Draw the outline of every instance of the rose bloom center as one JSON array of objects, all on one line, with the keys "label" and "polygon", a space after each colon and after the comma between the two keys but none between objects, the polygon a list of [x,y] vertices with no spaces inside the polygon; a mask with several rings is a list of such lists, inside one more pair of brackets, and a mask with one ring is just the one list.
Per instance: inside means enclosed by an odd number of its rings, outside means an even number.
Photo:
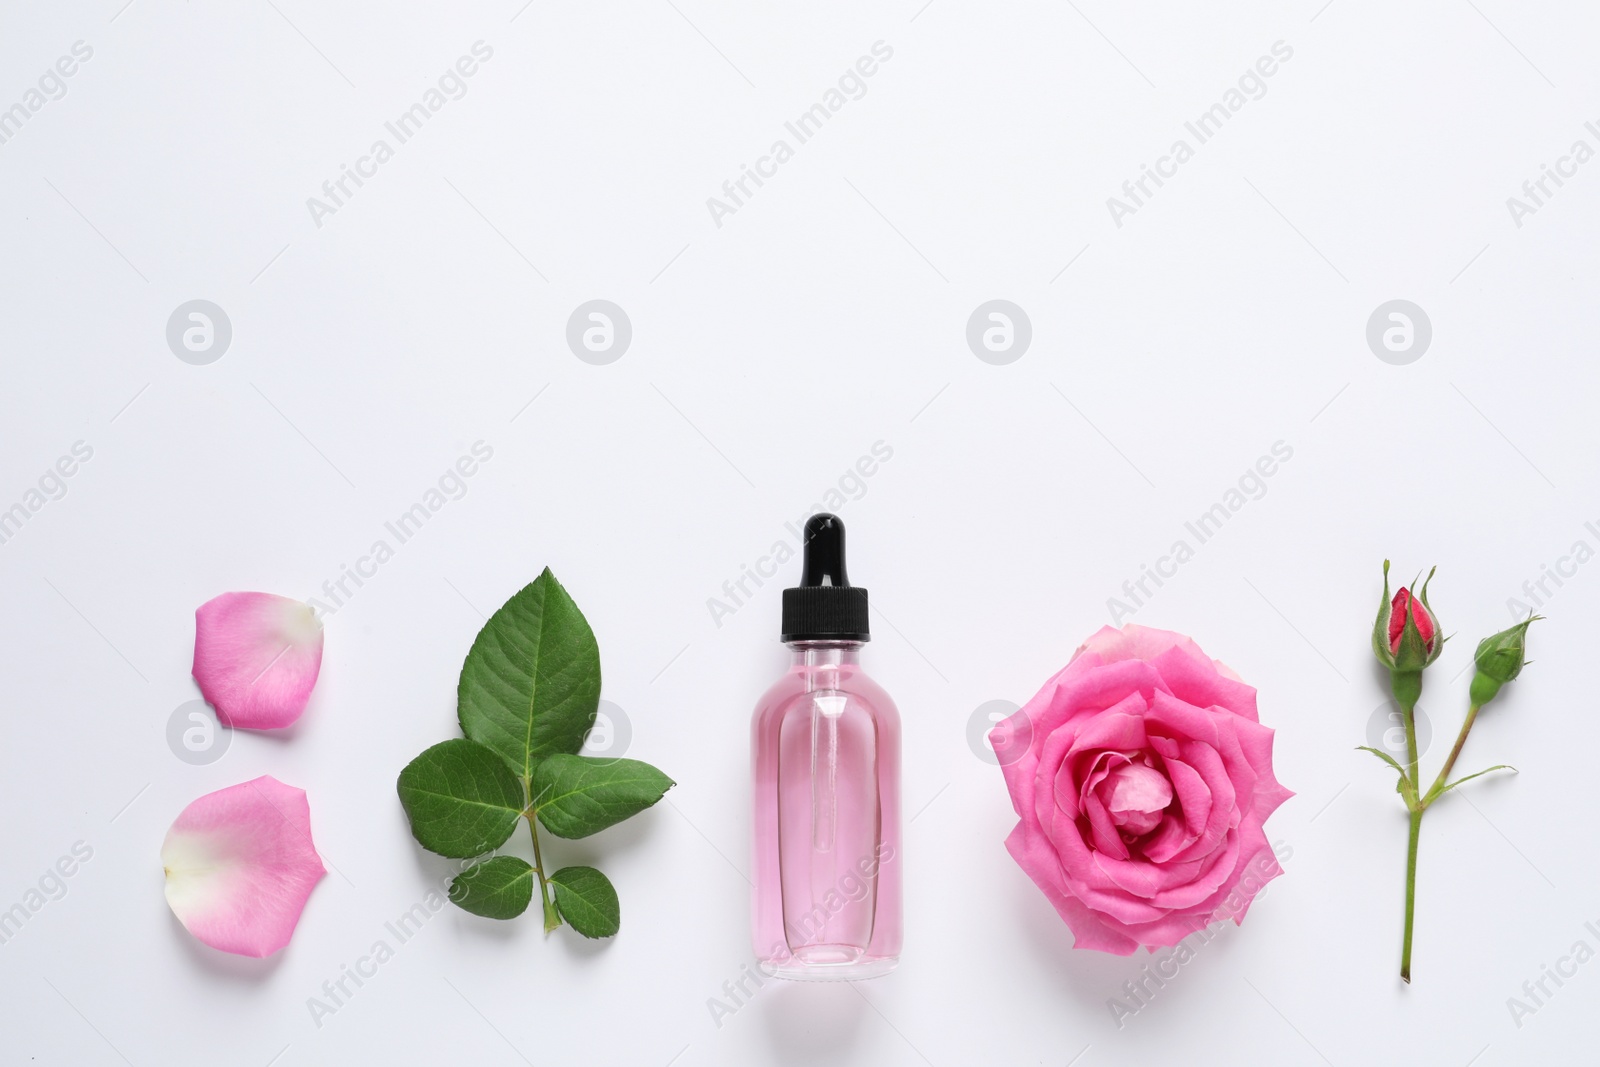
[{"label": "rose bloom center", "polygon": [[1142,836],[1156,829],[1173,798],[1172,787],[1166,776],[1142,760],[1149,757],[1141,756],[1112,769],[1095,790],[1107,812],[1125,840]]}]

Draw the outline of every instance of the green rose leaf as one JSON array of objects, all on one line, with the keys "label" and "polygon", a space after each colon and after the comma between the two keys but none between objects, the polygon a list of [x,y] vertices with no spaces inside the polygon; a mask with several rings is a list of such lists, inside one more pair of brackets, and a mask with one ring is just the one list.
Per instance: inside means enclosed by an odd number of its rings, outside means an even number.
[{"label": "green rose leaf", "polygon": [[675,782],[650,764],[635,760],[590,758],[558,753],[536,766],[530,786],[533,809],[544,826],[556,836],[569,839],[586,837],[626,819],[658,802]]},{"label": "green rose leaf", "polygon": [[572,928],[585,937],[602,938],[614,936],[620,928],[620,908],[615,888],[601,872],[591,867],[572,866],[557,871],[548,878],[554,886],[557,906],[562,916]]},{"label": "green rose leaf", "polygon": [[532,900],[534,868],[522,859],[509,856],[498,856],[468,868],[453,880],[449,898],[460,907],[473,914],[494,919],[507,920],[522,915]]},{"label": "green rose leaf", "polygon": [[524,797],[522,786],[498,754],[474,741],[461,738],[438,743],[423,752],[400,773],[397,785],[399,797],[409,819],[413,835],[424,848],[445,856],[468,859],[498,847],[508,839],[522,814]]},{"label": "green rose leaf", "polygon": [[538,578],[510,598],[484,625],[465,659],[458,686],[458,717],[465,735],[498,753],[520,778],[529,779],[538,763],[557,753],[577,753],[596,717],[601,683],[598,645],[586,619],[547,567]]},{"label": "green rose leaf", "polygon": [[571,866],[546,877],[539,856],[539,827],[565,839],[587,837],[656,804],[675,782],[647,763],[618,759],[586,759],[577,755],[596,718],[601,682],[598,646],[586,619],[548,568],[539,577],[512,596],[483,626],[463,663],[458,688],[458,719],[466,737],[440,743],[422,753],[401,772],[396,786],[414,835],[425,849],[469,861],[504,845],[520,820],[528,822],[535,862],[499,854],[468,866],[451,881],[450,898],[467,912],[504,921],[522,915],[532,904],[537,880],[546,933],[567,922],[584,937],[601,938],[616,935],[621,922],[616,890],[599,870]]}]

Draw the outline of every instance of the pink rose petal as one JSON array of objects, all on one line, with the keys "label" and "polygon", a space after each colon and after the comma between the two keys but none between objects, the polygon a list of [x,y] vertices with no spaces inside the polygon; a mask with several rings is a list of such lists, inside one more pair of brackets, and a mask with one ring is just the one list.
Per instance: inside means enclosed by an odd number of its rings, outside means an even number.
[{"label": "pink rose petal", "polygon": [[1091,793],[1083,803],[1083,808],[1088,818],[1092,833],[1092,844],[1097,851],[1117,859],[1129,859],[1130,854],[1126,845],[1119,834],[1117,824],[1099,796]]},{"label": "pink rose petal", "polygon": [[1394,596],[1391,607],[1388,629],[1391,653],[1398,655],[1403,631],[1408,615],[1413,616],[1425,650],[1432,652],[1435,632],[1435,623],[1427,607],[1414,597],[1406,587],[1401,587]]},{"label": "pink rose petal", "polygon": [[205,944],[222,951],[253,957],[266,957],[287,945],[313,887],[326,873],[312,842],[306,792],[265,776],[200,797],[183,810],[166,835],[161,854],[166,877],[165,894],[170,907],[188,931]]},{"label": "pink rose petal", "polygon": [[1139,942],[1098,920],[1093,911],[1077,898],[1061,889],[1059,866],[1049,842],[1030,834],[1024,824],[1019,823],[1006,840],[1006,847],[1017,863],[1030,875],[1074,933],[1075,947],[1098,950],[1121,955],[1130,955],[1137,949]]},{"label": "pink rose petal", "polygon": [[1197,650],[1191,652],[1176,647],[1159,656],[1154,665],[1175,696],[1196,707],[1219,706],[1254,721],[1258,719],[1255,690],[1240,680],[1237,675]]},{"label": "pink rose petal", "polygon": [[252,729],[282,729],[294,723],[302,714],[319,673],[323,647],[323,627],[308,604],[267,593],[237,592],[221,594],[197,609],[193,673],[207,702],[213,706],[220,721],[228,726]]},{"label": "pink rose petal", "polygon": [[1192,639],[1180,633],[1127,623],[1121,630],[1106,626],[1089,638],[1081,649],[1099,654],[1105,663],[1126,660],[1153,661],[1171,648],[1178,647],[1204,658],[1198,647]]}]

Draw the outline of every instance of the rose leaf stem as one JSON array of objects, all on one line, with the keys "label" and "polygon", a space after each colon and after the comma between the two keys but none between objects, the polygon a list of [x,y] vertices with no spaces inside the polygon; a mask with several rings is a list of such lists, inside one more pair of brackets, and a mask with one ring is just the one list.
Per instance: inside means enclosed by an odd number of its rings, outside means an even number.
[{"label": "rose leaf stem", "polygon": [[528,824],[533,845],[534,859],[533,869],[538,878],[544,919],[544,930],[546,934],[560,926],[562,922],[550,893],[543,868],[537,824],[536,811],[530,796],[531,783],[524,779],[524,795],[527,801],[523,814]]},{"label": "rose leaf stem", "polygon": [[1421,804],[1424,808],[1443,792],[1449,776],[1462,750],[1468,735],[1474,724],[1481,705],[1474,704],[1470,708],[1453,747],[1432,787],[1422,799]]},{"label": "rose leaf stem", "polygon": [[544,930],[547,934],[560,926],[562,922],[550,893],[543,867],[535,815],[530,811],[527,816],[535,856],[534,869],[538,877],[544,916]]}]

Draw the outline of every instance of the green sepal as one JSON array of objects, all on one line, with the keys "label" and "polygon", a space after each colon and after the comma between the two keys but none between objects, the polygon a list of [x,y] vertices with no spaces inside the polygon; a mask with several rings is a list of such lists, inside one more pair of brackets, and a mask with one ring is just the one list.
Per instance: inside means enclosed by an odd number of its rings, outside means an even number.
[{"label": "green sepal", "polygon": [[1405,769],[1394,759],[1389,755],[1381,750],[1368,746],[1358,746],[1359,750],[1368,751],[1377,756],[1397,772],[1396,792],[1402,796],[1408,810],[1415,806],[1415,789],[1411,782]]},{"label": "green sepal", "polygon": [[1406,774],[1405,769],[1391,756],[1387,753],[1377,748],[1369,746],[1357,746],[1358,750],[1370,752],[1378,757],[1403,776]]},{"label": "green sepal", "polygon": [[1372,634],[1372,645],[1375,656],[1384,666],[1392,670],[1395,665],[1395,660],[1389,644],[1388,627],[1392,612],[1392,600],[1389,588],[1389,577],[1390,561],[1385,559],[1383,563],[1383,592],[1379,610]]},{"label": "green sepal", "polygon": [[1514,774],[1519,773],[1515,767],[1510,765],[1495,765],[1484,770],[1465,776],[1445,785],[1439,789],[1428,798],[1430,802],[1445,793],[1473,779],[1497,770],[1509,770]]}]

